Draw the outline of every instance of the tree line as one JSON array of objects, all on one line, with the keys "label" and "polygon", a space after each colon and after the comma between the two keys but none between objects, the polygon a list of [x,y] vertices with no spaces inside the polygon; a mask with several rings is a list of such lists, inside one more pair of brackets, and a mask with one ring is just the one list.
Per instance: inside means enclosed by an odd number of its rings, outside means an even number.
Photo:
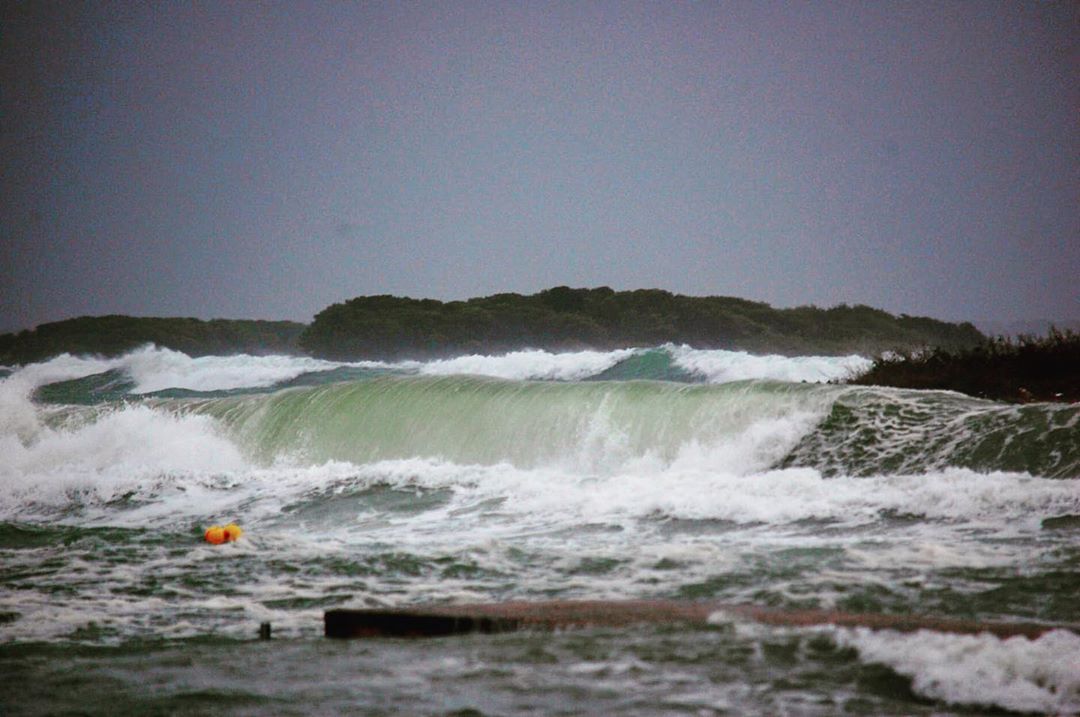
[{"label": "tree line", "polygon": [[299,353],[338,360],[426,358],[472,353],[495,353],[526,348],[557,350],[603,349],[683,343],[700,348],[717,348],[788,354],[875,354],[927,346],[960,349],[977,345],[986,338],[970,323],[956,324],[923,317],[897,316],[865,305],[776,309],[764,303],[729,297],[690,297],[656,289],[617,291],[604,287],[589,289],[559,286],[530,295],[507,293],[450,302],[383,295],[358,297],[324,308],[309,325],[284,321],[136,317],[117,315],[78,318],[43,324],[34,329],[0,336],[0,363],[10,365],[39,361],[61,353],[116,356],[148,343],[193,355]]},{"label": "tree line", "polygon": [[607,287],[588,289],[559,286],[531,295],[508,293],[450,302],[383,295],[358,297],[323,309],[299,338],[301,347],[313,355],[334,359],[428,357],[456,354],[502,352],[526,347],[559,350],[582,348],[606,349],[682,342],[700,348],[716,348],[791,354],[820,353],[828,354],[857,353],[872,355],[885,351],[923,346],[968,347],[983,341],[983,335],[970,323],[956,324],[923,317],[897,316],[863,305],[822,308],[810,306],[779,310],[764,303],[729,297],[690,297],[656,289],[615,291]]}]

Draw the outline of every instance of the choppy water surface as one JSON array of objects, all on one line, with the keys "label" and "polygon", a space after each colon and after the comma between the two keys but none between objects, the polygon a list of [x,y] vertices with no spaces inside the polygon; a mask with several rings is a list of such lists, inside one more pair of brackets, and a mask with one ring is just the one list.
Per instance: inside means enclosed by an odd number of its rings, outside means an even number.
[{"label": "choppy water surface", "polygon": [[[671,713],[714,714],[949,713],[992,709],[1067,713],[1080,711],[1080,637],[1058,630],[1037,640],[719,623],[707,628],[593,629],[418,641],[333,642],[321,639],[322,611],[330,607],[557,598],[705,598],[770,606],[1050,622],[1080,622],[1080,405],[1001,405],[948,393],[850,387],[826,383],[867,365],[860,357],[768,357],[669,347],[555,355],[537,351],[429,362],[343,364],[288,357],[191,357],[151,347],[113,360],[64,357],[18,369],[0,380],[0,673],[0,704],[13,713],[114,712],[298,714],[347,712],[445,714]],[[247,532],[235,545],[211,546],[200,541],[206,525],[236,520]],[[253,640],[260,622],[271,621],[276,640]]]}]

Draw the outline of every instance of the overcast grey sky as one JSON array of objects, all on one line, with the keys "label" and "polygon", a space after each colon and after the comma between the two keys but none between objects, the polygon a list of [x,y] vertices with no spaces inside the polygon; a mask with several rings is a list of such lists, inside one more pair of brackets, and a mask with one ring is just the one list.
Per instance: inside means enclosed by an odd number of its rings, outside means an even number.
[{"label": "overcast grey sky", "polygon": [[731,295],[782,305],[866,303],[886,310],[954,319],[1080,318],[1080,6],[1076,2],[325,3],[2,3],[0,328],[11,329],[88,313],[307,319],[326,305],[362,294],[385,293],[446,299],[554,286],[658,287],[681,293]]}]

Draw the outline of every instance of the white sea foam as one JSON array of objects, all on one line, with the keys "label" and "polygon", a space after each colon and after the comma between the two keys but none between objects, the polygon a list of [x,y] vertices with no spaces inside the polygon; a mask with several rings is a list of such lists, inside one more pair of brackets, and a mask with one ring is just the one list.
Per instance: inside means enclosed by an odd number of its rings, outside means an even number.
[{"label": "white sea foam", "polygon": [[[1041,529],[1045,518],[1080,514],[1080,493],[1072,480],[1048,480],[1020,473],[950,469],[861,477],[825,477],[814,468],[774,468],[851,389],[831,387],[608,385],[506,385],[490,381],[428,379],[376,382],[370,385],[465,387],[468,397],[489,396],[498,410],[461,412],[454,391],[406,416],[405,430],[343,430],[341,444],[415,438],[379,461],[352,454],[353,462],[307,456],[280,435],[334,435],[352,410],[372,411],[368,393],[336,414],[319,404],[293,426],[272,408],[309,395],[303,391],[208,400],[138,401],[91,407],[34,406],[29,397],[37,385],[114,370],[126,371],[140,392],[179,387],[203,390],[271,385],[302,374],[346,365],[287,357],[191,357],[147,348],[117,359],[60,358],[19,369],[0,383],[0,522],[138,528],[120,539],[138,558],[112,559],[93,533],[68,544],[6,550],[5,565],[32,576],[0,596],[0,610],[21,615],[0,627],[0,640],[65,640],[92,621],[123,640],[137,634],[185,636],[215,633],[249,636],[254,623],[273,619],[276,634],[316,634],[323,606],[346,595],[367,605],[489,600],[507,596],[652,597],[703,586],[734,602],[783,595],[828,606],[876,584],[899,603],[945,584],[958,592],[992,590],[996,577],[1058,572],[1070,531]],[[1078,711],[1075,640],[1054,633],[1032,643],[952,636],[909,636],[852,632],[840,637],[870,660],[911,676],[920,695],[955,703],[1054,712]],[[573,380],[595,374],[628,357],[629,352],[556,354],[522,352],[501,357],[465,357],[455,361],[353,364],[411,373],[481,373],[509,378]],[[204,546],[193,527],[234,520],[245,526],[245,540],[226,546]],[[741,374],[717,372],[708,379],[780,377],[787,358],[773,366],[749,356]],[[237,416],[245,406],[267,419],[264,433],[244,434]],[[334,398],[354,388],[327,386],[309,393]],[[228,575],[228,590],[198,587]],[[257,462],[248,439],[270,448]],[[594,572],[581,564],[606,562],[615,567]],[[153,536],[175,535],[180,551]],[[989,569],[949,576],[952,567]],[[461,445],[482,444],[475,460]],[[161,585],[161,597],[146,594],[148,584]],[[197,412],[217,405],[219,419]],[[162,624],[162,613],[184,617]],[[292,607],[310,598],[312,609]]]},{"label": "white sea foam", "polygon": [[124,367],[134,357],[159,352],[155,349],[148,349],[115,359],[73,357],[65,354],[43,363],[26,366],[0,382],[0,516],[6,519],[29,519],[31,506],[43,510],[68,507],[74,502],[106,503],[129,492],[160,492],[164,483],[180,480],[180,492],[187,490],[182,476],[204,480],[242,469],[247,465],[236,446],[223,435],[218,424],[210,417],[178,414],[145,405],[124,405],[105,408],[45,409],[34,404],[30,398],[35,387]]},{"label": "white sea foam", "polygon": [[[871,360],[855,355],[838,357],[822,356],[789,357],[776,355],[756,355],[740,351],[694,349],[685,345],[666,344],[662,348],[672,356],[675,365],[712,383],[759,379],[799,382],[822,382],[841,379],[869,368]],[[408,362],[397,365],[426,374],[475,374],[515,380],[579,380],[598,374],[646,349],[638,348],[604,352],[588,351],[556,353],[540,350],[517,351],[502,355],[472,355],[424,363]]]},{"label": "white sea foam", "polygon": [[[918,544],[916,564],[925,567],[1008,564],[1016,559],[1014,546],[987,546],[977,554],[956,550],[953,542],[970,540],[974,530],[993,524],[998,539],[1038,534],[1040,520],[1060,514],[1080,512],[1080,496],[1065,482],[1011,474],[982,475],[960,470],[953,475],[896,476],[850,479],[826,479],[810,469],[792,469],[737,475],[701,471],[671,470],[601,476],[570,473],[554,468],[521,470],[509,465],[464,466],[433,459],[406,459],[356,466],[341,462],[306,468],[282,466],[246,471],[235,479],[244,501],[257,496],[261,505],[246,508],[268,517],[284,504],[309,499],[313,492],[353,492],[377,486],[448,491],[449,503],[409,517],[398,516],[378,529],[393,534],[392,542],[437,539],[441,542],[473,544],[538,527],[548,531],[585,525],[636,526],[626,539],[668,519],[719,520],[745,526],[788,526],[802,543],[837,540],[835,534],[817,538],[814,529],[798,529],[801,521],[826,521],[837,527],[879,524],[883,511],[909,510],[922,513],[930,520],[893,529]],[[912,557],[904,543],[891,553],[895,535],[879,532],[879,542],[857,533],[851,558],[869,569],[888,568],[880,562]],[[957,501],[939,507],[934,486],[947,484],[967,495],[965,507]],[[470,531],[461,532],[462,515],[475,513],[482,506],[487,519],[470,524]],[[320,524],[329,535],[355,527],[348,520]],[[222,494],[213,500],[237,503],[237,496]],[[784,533],[772,532],[754,538],[783,539]],[[205,506],[192,505],[192,510],[206,510]]]},{"label": "white sea foam", "polygon": [[[740,523],[783,524],[806,520],[825,520],[849,525],[870,524],[879,521],[883,512],[906,512],[970,527],[995,527],[1002,537],[1022,530],[1035,531],[1043,517],[1080,512],[1080,494],[1067,482],[1003,473],[984,475],[961,469],[917,476],[886,476],[866,478],[824,478],[812,469],[767,470],[743,474],[725,473],[702,467],[689,469],[682,465],[657,472],[647,471],[585,477],[553,471],[491,470],[476,490],[489,496],[505,498],[504,507],[526,514],[564,515],[587,521],[656,515],[685,519],[716,519]],[[440,484],[436,474],[421,480],[430,487]]]},{"label": "white sea foam", "polygon": [[[918,474],[826,478],[812,468],[771,469],[817,423],[820,411],[755,400],[756,411],[739,411],[735,402],[715,418],[721,424],[658,452],[635,445],[599,411],[581,434],[572,435],[568,448],[518,466],[496,461],[486,466],[470,466],[435,456],[408,457],[349,468],[370,480],[454,491],[465,503],[497,499],[512,514],[542,516],[545,520],[618,522],[651,516],[776,524],[812,519],[855,525],[875,523],[883,513],[910,514],[926,520],[995,530],[1000,535],[1036,530],[1044,517],[1080,513],[1080,494],[1070,481],[1050,480],[1014,473],[982,473],[956,468]],[[7,401],[6,428],[0,435],[0,503],[16,512],[21,502],[60,504],[74,491],[105,501],[131,490],[149,494],[159,490],[162,477],[191,489],[227,474],[240,483],[265,484],[267,495],[289,490],[278,470],[304,471],[309,483],[337,480],[339,468],[320,478],[320,467],[288,455],[271,456],[278,464],[257,469],[216,419],[143,404],[73,409],[67,423],[46,422],[25,396],[26,385],[88,369],[84,363],[46,365],[8,378],[0,386],[0,398]],[[18,377],[25,385],[10,385]]]},{"label": "white sea foam", "polygon": [[347,364],[304,357],[276,355],[266,356],[253,356],[247,355],[190,357],[181,352],[160,348],[147,347],[123,356],[119,366],[126,370],[135,382],[134,393],[150,393],[171,388],[205,391],[266,387],[295,378],[306,373],[325,371],[347,365],[364,367],[384,364],[367,363]]},{"label": "white sea foam", "polygon": [[517,380],[579,380],[601,373],[634,354],[634,348],[607,352],[589,351],[554,353],[542,350],[527,350],[513,352],[497,356],[471,355],[419,364],[419,373],[433,375],[470,374]]},{"label": "white sea foam", "polygon": [[857,649],[864,661],[883,664],[912,679],[912,687],[918,694],[952,704],[974,706],[996,706],[1015,711],[1054,714],[1071,714],[1080,712],[1080,636],[1063,630],[1051,631],[1034,640],[1021,637],[1001,639],[988,634],[959,635],[922,631],[909,634],[856,628],[832,630],[837,643]]},{"label": "white sea foam", "polygon": [[[115,358],[105,358],[64,354],[43,362],[20,367],[0,383],[8,387],[0,389],[0,396],[18,386],[20,394],[27,395],[35,388],[55,382],[79,378],[113,370],[124,371],[134,381],[133,394],[146,394],[172,388],[199,391],[208,391],[268,387],[308,373],[327,371],[342,367],[371,368],[387,368],[392,365],[377,361],[343,362],[327,361],[308,357],[278,355],[260,356],[244,355],[191,357],[179,351],[148,345]],[[420,364],[407,362],[399,366],[416,368]]]},{"label": "white sea foam", "polygon": [[[61,506],[73,496],[103,503],[133,490],[141,498],[185,512],[203,510],[192,497],[210,489],[223,477],[245,489],[232,491],[229,501],[273,495],[271,505],[302,498],[303,491],[339,482],[342,469],[368,482],[451,490],[459,507],[499,500],[502,512],[555,525],[594,522],[621,524],[654,516],[676,519],[712,519],[744,524],[788,524],[803,520],[825,520],[847,525],[875,524],[884,513],[915,515],[921,520],[989,530],[1003,536],[1038,530],[1042,518],[1080,513],[1080,494],[1071,481],[1039,479],[1025,474],[948,469],[916,474],[826,478],[811,468],[772,469],[815,425],[830,396],[765,397],[752,394],[725,397],[724,410],[702,415],[715,426],[695,422],[693,432],[679,443],[678,431],[661,443],[634,441],[599,408],[581,431],[566,435],[566,445],[513,466],[508,458],[479,467],[421,452],[371,464],[301,460],[297,456],[275,455],[259,469],[245,457],[244,449],[215,418],[178,412],[185,403],[67,409],[70,421],[45,420],[45,413],[28,400],[34,386],[144,361],[159,378],[172,360],[184,365],[189,386],[225,385],[234,365],[205,363],[205,372],[175,352],[148,350],[116,360],[61,358],[24,368],[0,382],[0,507],[10,517],[29,504]],[[926,561],[933,563],[937,554],[934,537],[921,537]],[[283,368],[270,361],[261,381],[281,380]],[[287,368],[287,373],[311,369],[302,361]],[[452,520],[434,530],[454,531]],[[579,370],[596,356],[573,365]],[[226,501],[224,490],[212,500]],[[240,367],[252,357],[237,357]]]},{"label": "white sea foam", "polygon": [[[451,512],[494,503],[505,520],[488,525],[497,533],[530,524],[549,528],[596,523],[618,526],[662,520],[721,520],[740,525],[789,525],[809,520],[852,526],[879,524],[883,514],[911,515],[920,522],[903,544],[920,546],[904,559],[920,564],[1009,564],[1012,552],[996,553],[994,548],[958,552],[948,547],[961,531],[992,531],[999,537],[1038,533],[1043,518],[1080,514],[1080,495],[1071,481],[1047,480],[1020,473],[983,473],[957,468],[913,474],[826,478],[813,468],[772,469],[816,424],[832,395],[831,389],[815,389],[813,394],[724,396],[723,411],[710,411],[693,424],[694,430],[679,443],[679,430],[658,443],[635,441],[603,409],[566,437],[567,445],[514,465],[509,456],[481,465],[420,452],[371,463],[303,459],[301,455],[277,454],[256,466],[236,437],[211,417],[184,412],[184,402],[61,409],[36,408],[27,397],[34,386],[141,361],[160,367],[179,356],[157,350],[113,360],[62,358],[22,369],[0,383],[0,511],[8,519],[24,515],[29,506],[62,508],[72,502],[101,505],[130,493],[145,506],[112,516],[112,520],[168,521],[244,504],[251,515],[266,515],[313,492],[348,484],[446,490],[453,495],[445,513],[434,511],[410,519],[395,518],[403,534],[420,531],[453,539],[460,532]],[[881,563],[881,549],[863,550],[866,567]],[[208,386],[192,364],[186,364],[191,386]],[[65,410],[69,420],[46,419],[46,411]],[[224,380],[223,365],[207,364],[207,372]],[[265,381],[281,380],[273,365],[269,363]]]},{"label": "white sea foam", "polygon": [[854,355],[836,357],[828,356],[806,356],[790,357],[775,355],[755,355],[740,351],[694,349],[685,345],[669,345],[665,347],[673,356],[674,364],[692,373],[703,376],[711,383],[722,383],[741,380],[762,379],[796,382],[824,382],[846,378],[869,368],[872,362],[865,357]]},{"label": "white sea foam", "polygon": [[107,410],[95,419],[56,427],[37,424],[32,440],[24,442],[13,435],[0,436],[0,515],[9,519],[25,516],[28,505],[64,507],[74,502],[104,503],[134,491],[146,496],[168,491],[171,486],[187,494],[200,483],[246,468],[247,464],[236,446],[224,437],[215,421],[205,416],[178,416],[140,404]]},{"label": "white sea foam", "polygon": [[[65,353],[47,362],[29,365],[0,380],[0,448],[5,441],[26,442],[32,440],[41,428],[41,411],[33,404],[31,397],[35,389],[53,382],[63,381],[108,371],[121,365],[121,359],[104,359],[89,357],[74,357]],[[3,453],[9,453],[10,448]]]},{"label": "white sea foam", "polygon": [[[500,355],[470,355],[431,361],[403,361],[392,363],[377,361],[335,362],[306,357],[277,355],[263,356],[240,355],[191,357],[181,352],[149,345],[115,358],[77,357],[65,354],[41,363],[21,367],[3,381],[28,387],[28,391],[46,384],[114,370],[124,371],[134,381],[133,394],[144,394],[170,389],[209,391],[267,387],[308,374],[344,367],[385,369],[429,375],[473,374],[513,380],[544,380],[575,381],[599,374],[645,349],[551,353],[543,350],[523,350]],[[758,356],[742,352],[693,349],[687,346],[667,345],[663,348],[671,354],[676,365],[713,383],[752,379],[819,382],[842,378],[869,366],[868,360],[858,356],[834,357],[804,357]]]}]

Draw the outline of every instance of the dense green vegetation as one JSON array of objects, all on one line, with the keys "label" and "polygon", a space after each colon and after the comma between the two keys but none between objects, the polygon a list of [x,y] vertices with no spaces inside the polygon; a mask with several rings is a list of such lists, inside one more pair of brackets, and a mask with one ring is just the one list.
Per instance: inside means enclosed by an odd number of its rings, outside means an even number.
[{"label": "dense green vegetation", "polygon": [[728,297],[687,297],[656,289],[618,292],[609,288],[577,289],[561,286],[527,296],[509,293],[451,302],[380,295],[359,297],[328,307],[318,314],[299,340],[302,347],[315,356],[338,359],[417,357],[479,352],[490,353],[530,347],[551,349],[598,348],[657,345],[667,342],[685,343],[701,348],[719,348],[782,353],[861,353],[869,355],[889,350],[927,346],[962,348],[978,345],[985,337],[969,323],[953,324],[926,318],[893,315],[867,306],[807,307],[776,309],[766,304]]},{"label": "dense green vegetation", "polygon": [[885,385],[905,388],[954,390],[974,396],[1018,402],[1039,401],[1080,401],[1080,334],[1051,330],[1048,336],[1040,338],[1025,336],[1013,339],[998,337],[964,350],[935,349],[912,354],[886,356],[878,359],[868,372],[850,382],[863,385]]},{"label": "dense green vegetation", "polygon": [[157,318],[110,315],[97,317],[83,317],[43,324],[32,330],[0,335],[0,363],[12,365],[39,361],[63,353],[115,356],[149,343],[183,352],[191,356],[244,353],[262,354],[299,352],[297,341],[304,328],[303,324],[285,321],[228,320],[218,319],[207,321],[191,318]]},{"label": "dense green vegetation", "polygon": [[560,350],[584,348],[606,349],[676,342],[703,348],[720,348],[779,353],[873,354],[929,346],[960,349],[977,345],[985,339],[971,324],[954,324],[927,318],[893,315],[867,306],[809,307],[776,310],[767,304],[728,297],[687,297],[656,289],[617,292],[609,288],[575,289],[563,286],[526,296],[510,293],[450,302],[389,296],[364,296],[330,306],[318,314],[310,326],[292,322],[110,316],[78,318],[41,325],[34,329],[0,336],[0,364],[18,364],[37,361],[62,353],[114,356],[151,343],[194,356],[237,353],[305,353],[333,359],[427,357],[479,352],[494,353],[530,347]]}]

